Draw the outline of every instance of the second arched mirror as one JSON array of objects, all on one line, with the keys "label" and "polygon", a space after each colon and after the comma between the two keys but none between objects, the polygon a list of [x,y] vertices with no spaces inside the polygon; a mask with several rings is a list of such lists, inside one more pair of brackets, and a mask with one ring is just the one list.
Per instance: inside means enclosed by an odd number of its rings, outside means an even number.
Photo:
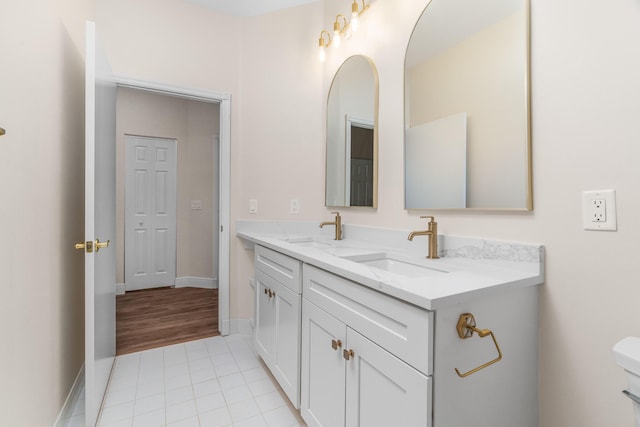
[{"label": "second arched mirror", "polygon": [[405,64],[405,208],[410,209],[453,209],[466,208],[496,210],[532,210],[529,79],[529,0],[431,0],[418,21],[408,46]]},{"label": "second arched mirror", "polygon": [[378,88],[378,76],[374,65],[370,59],[357,54],[347,59],[336,72],[328,96],[326,142],[326,206],[343,207],[354,206],[377,208],[377,167],[378,161],[377,142]]}]

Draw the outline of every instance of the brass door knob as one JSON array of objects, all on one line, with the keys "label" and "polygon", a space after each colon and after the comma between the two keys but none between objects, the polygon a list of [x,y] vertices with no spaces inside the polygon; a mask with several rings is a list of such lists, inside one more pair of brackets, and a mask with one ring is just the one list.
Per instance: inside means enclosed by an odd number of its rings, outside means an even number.
[{"label": "brass door knob", "polygon": [[109,247],[110,241],[110,240],[105,241],[107,242],[100,242],[99,239],[96,239],[95,244],[96,252],[97,252],[101,249]]},{"label": "brass door knob", "polygon": [[87,253],[92,253],[93,251],[94,242],[92,241],[88,241],[86,242],[82,242],[76,243],[73,248],[77,250],[81,250],[85,249]]},{"label": "brass door knob", "polygon": [[342,344],[341,340],[338,340],[332,339],[332,344],[331,344],[333,349],[336,350],[340,348],[341,348]]}]

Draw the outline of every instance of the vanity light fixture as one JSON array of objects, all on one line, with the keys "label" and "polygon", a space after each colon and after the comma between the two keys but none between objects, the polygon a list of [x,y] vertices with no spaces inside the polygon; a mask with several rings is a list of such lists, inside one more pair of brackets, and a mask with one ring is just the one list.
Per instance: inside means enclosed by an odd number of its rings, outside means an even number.
[{"label": "vanity light fixture", "polygon": [[[326,30],[322,30],[320,36],[318,43],[318,57],[321,62],[324,62],[326,58],[326,48],[331,45],[332,42],[330,33]],[[326,42],[325,39],[325,34],[326,36]]]},{"label": "vanity light fixture", "polygon": [[359,17],[363,14],[369,9],[369,5],[365,5],[365,0],[362,0],[362,4],[363,8],[362,11],[359,11],[359,6],[357,0],[354,0],[352,4],[352,13],[350,21],[350,26],[353,33],[357,32],[359,28]]},{"label": "vanity light fixture", "polygon": [[362,10],[360,10],[360,6],[357,0],[353,0],[351,17],[349,21],[343,14],[337,14],[333,26],[333,37],[328,30],[322,30],[320,36],[318,44],[318,57],[321,62],[324,62],[326,58],[326,49],[332,44],[336,49],[340,47],[343,38],[348,39],[358,30],[360,16],[364,14],[370,7],[362,0]]},{"label": "vanity light fixture", "polygon": [[[334,23],[334,27],[333,44],[335,48],[339,48],[341,44],[342,35],[346,30],[348,24],[344,15],[338,14]],[[339,21],[341,17],[345,27],[341,27],[341,26]]]}]

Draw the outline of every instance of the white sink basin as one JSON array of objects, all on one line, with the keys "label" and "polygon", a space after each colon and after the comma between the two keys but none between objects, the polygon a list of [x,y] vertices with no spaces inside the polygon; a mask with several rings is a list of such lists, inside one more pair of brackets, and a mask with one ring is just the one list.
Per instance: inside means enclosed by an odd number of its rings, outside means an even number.
[{"label": "white sink basin", "polygon": [[301,236],[303,237],[291,237],[283,239],[282,240],[294,245],[302,247],[309,247],[322,249],[329,248],[333,246],[333,244],[317,240],[312,237]]},{"label": "white sink basin", "polygon": [[372,255],[350,256],[345,258],[354,261],[372,268],[407,277],[425,277],[450,273],[441,268],[425,265],[429,260],[421,261],[409,261],[400,259],[392,255],[384,253],[378,253]]}]

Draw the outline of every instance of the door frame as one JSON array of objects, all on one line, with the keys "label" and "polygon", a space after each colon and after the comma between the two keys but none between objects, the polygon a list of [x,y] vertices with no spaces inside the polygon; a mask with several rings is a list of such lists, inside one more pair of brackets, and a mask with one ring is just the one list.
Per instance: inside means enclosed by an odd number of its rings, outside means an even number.
[{"label": "door frame", "polygon": [[186,99],[219,104],[220,108],[219,117],[219,209],[218,270],[218,327],[221,335],[228,335],[230,331],[229,297],[230,291],[230,282],[229,278],[230,264],[230,177],[231,161],[230,157],[231,145],[231,94],[224,92],[217,92],[201,89],[178,86],[115,75],[115,82],[118,87],[123,87]]}]

